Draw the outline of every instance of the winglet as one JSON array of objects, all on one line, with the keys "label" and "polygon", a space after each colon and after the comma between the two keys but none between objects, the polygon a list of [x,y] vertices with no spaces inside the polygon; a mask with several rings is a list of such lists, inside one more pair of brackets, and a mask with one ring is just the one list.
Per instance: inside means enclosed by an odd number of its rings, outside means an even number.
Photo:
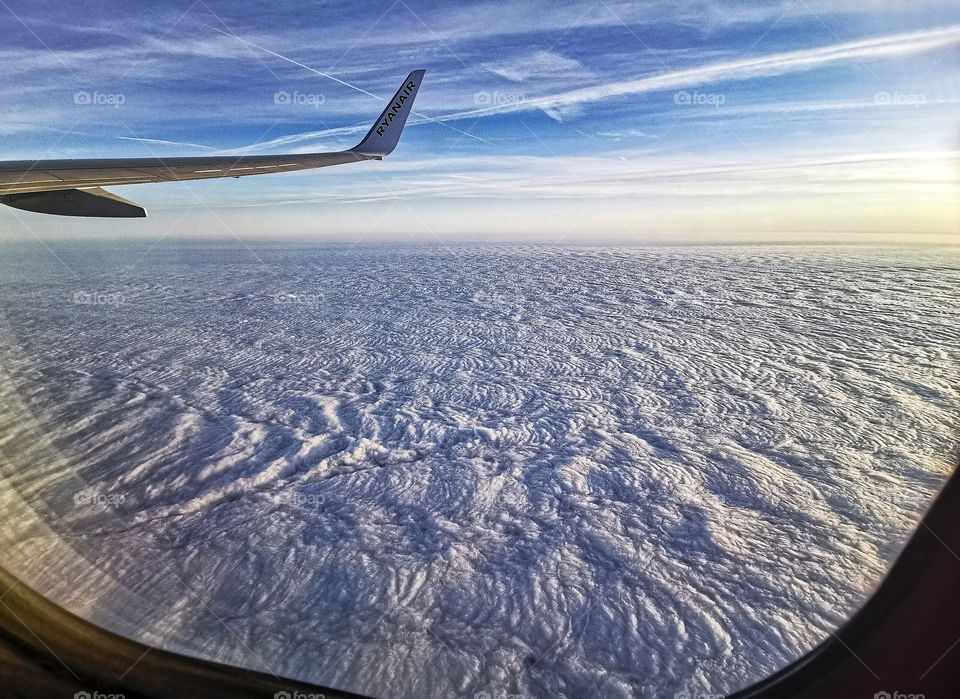
[{"label": "winglet", "polygon": [[408,117],[425,72],[423,69],[411,72],[387,106],[361,142],[350,151],[366,156],[383,157],[390,154],[395,148]]}]

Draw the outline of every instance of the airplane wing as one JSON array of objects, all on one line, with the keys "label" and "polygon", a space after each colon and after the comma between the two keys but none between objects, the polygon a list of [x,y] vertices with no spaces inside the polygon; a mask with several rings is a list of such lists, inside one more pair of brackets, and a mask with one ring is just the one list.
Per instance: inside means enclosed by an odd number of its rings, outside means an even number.
[{"label": "airplane wing", "polygon": [[0,203],[23,210],[57,215],[129,218],[146,216],[145,210],[138,205],[104,190],[103,186],[244,176],[318,168],[367,160],[379,160],[393,151],[408,117],[425,71],[417,70],[411,72],[377,120],[357,146],[346,151],[299,154],[150,158],[45,160],[0,162]]}]

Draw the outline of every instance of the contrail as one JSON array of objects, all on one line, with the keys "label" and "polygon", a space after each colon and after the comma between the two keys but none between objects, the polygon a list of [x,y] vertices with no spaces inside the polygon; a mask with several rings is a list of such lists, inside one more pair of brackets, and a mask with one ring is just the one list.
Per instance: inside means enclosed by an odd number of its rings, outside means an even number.
[{"label": "contrail", "polygon": [[[210,25],[204,25],[212,30],[237,40],[243,43],[309,71],[383,102],[387,100],[379,96],[350,83],[278,53],[272,50],[249,41],[239,36]],[[491,144],[482,138],[447,124],[440,120],[413,110],[412,114],[429,122],[436,123],[447,128],[484,143]]]},{"label": "contrail", "polygon": [[163,145],[169,145],[186,146],[211,150],[215,150],[213,147],[205,145],[199,144],[175,141],[161,139],[123,136],[116,136],[117,139]]},{"label": "contrail", "polygon": [[[731,81],[774,76],[815,69],[828,64],[845,61],[877,59],[917,54],[947,47],[960,43],[960,24],[931,29],[873,37],[847,42],[732,61],[721,61],[686,69],[609,82],[550,95],[444,114],[428,120],[438,123],[468,119],[478,119],[494,115],[551,108],[566,105],[594,103],[615,97],[667,90],[688,88]],[[342,127],[337,129],[287,136],[277,140],[287,144],[324,136],[350,133],[363,127]]]}]

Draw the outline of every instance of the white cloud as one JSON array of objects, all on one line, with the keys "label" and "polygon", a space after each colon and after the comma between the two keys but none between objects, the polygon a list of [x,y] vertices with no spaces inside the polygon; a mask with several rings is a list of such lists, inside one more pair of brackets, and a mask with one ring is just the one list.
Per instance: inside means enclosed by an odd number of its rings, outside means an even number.
[{"label": "white cloud", "polygon": [[732,61],[726,61],[629,80],[616,81],[527,100],[463,113],[467,116],[546,108],[564,105],[589,103],[620,96],[761,77],[768,77],[813,69],[836,62],[871,59],[898,57],[944,48],[960,42],[960,24],[947,27],[876,37],[861,40]]},{"label": "white cloud", "polygon": [[562,122],[567,119],[573,119],[580,116],[585,112],[581,104],[562,104],[561,105],[551,106],[544,108],[544,113],[551,118],[558,122]]},{"label": "white cloud", "polygon": [[[960,42],[960,24],[920,31],[894,34],[813,48],[765,55],[753,58],[715,62],[696,67],[628,80],[620,80],[539,97],[502,103],[487,107],[433,116],[431,120],[440,122],[480,118],[497,114],[537,110],[542,110],[558,121],[575,114],[574,107],[617,97],[762,77],[770,77],[808,70],[839,62],[902,57],[950,47]],[[309,140],[358,132],[366,129],[364,124],[349,127],[292,135],[260,144],[261,149]],[[414,119],[411,124],[425,122]]]},{"label": "white cloud", "polygon": [[827,152],[812,155],[734,152],[704,157],[693,163],[686,154],[653,154],[643,149],[633,149],[610,155],[545,157],[525,156],[488,156],[409,161],[384,161],[374,174],[385,187],[355,189],[352,177],[323,181],[322,188],[314,189],[309,174],[292,175],[276,182],[275,192],[259,186],[257,199],[252,202],[242,190],[233,205],[266,206],[282,203],[355,203],[389,200],[450,199],[499,199],[525,201],[532,199],[568,199],[578,201],[679,197],[700,201],[708,197],[768,198],[772,196],[802,197],[815,196],[891,197],[916,196],[952,202],[957,184],[956,166],[960,151],[852,152],[840,155]]},{"label": "white cloud", "polygon": [[532,79],[545,78],[568,77],[575,75],[588,75],[582,66],[577,60],[563,56],[552,51],[542,50],[495,62],[482,63],[483,68],[510,81],[521,82]]},{"label": "white cloud", "polygon": [[616,140],[631,138],[650,138],[650,135],[638,129],[633,128],[617,131],[600,131],[595,134],[597,137],[610,138]]}]

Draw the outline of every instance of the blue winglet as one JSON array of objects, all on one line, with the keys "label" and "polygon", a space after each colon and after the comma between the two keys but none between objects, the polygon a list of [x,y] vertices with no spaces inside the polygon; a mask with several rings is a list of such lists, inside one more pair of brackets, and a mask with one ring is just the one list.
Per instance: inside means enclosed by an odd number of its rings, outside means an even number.
[{"label": "blue winglet", "polygon": [[421,69],[411,72],[377,120],[360,143],[350,150],[351,152],[374,157],[383,157],[391,153],[395,149],[402,131],[412,108],[413,103],[426,70]]}]

